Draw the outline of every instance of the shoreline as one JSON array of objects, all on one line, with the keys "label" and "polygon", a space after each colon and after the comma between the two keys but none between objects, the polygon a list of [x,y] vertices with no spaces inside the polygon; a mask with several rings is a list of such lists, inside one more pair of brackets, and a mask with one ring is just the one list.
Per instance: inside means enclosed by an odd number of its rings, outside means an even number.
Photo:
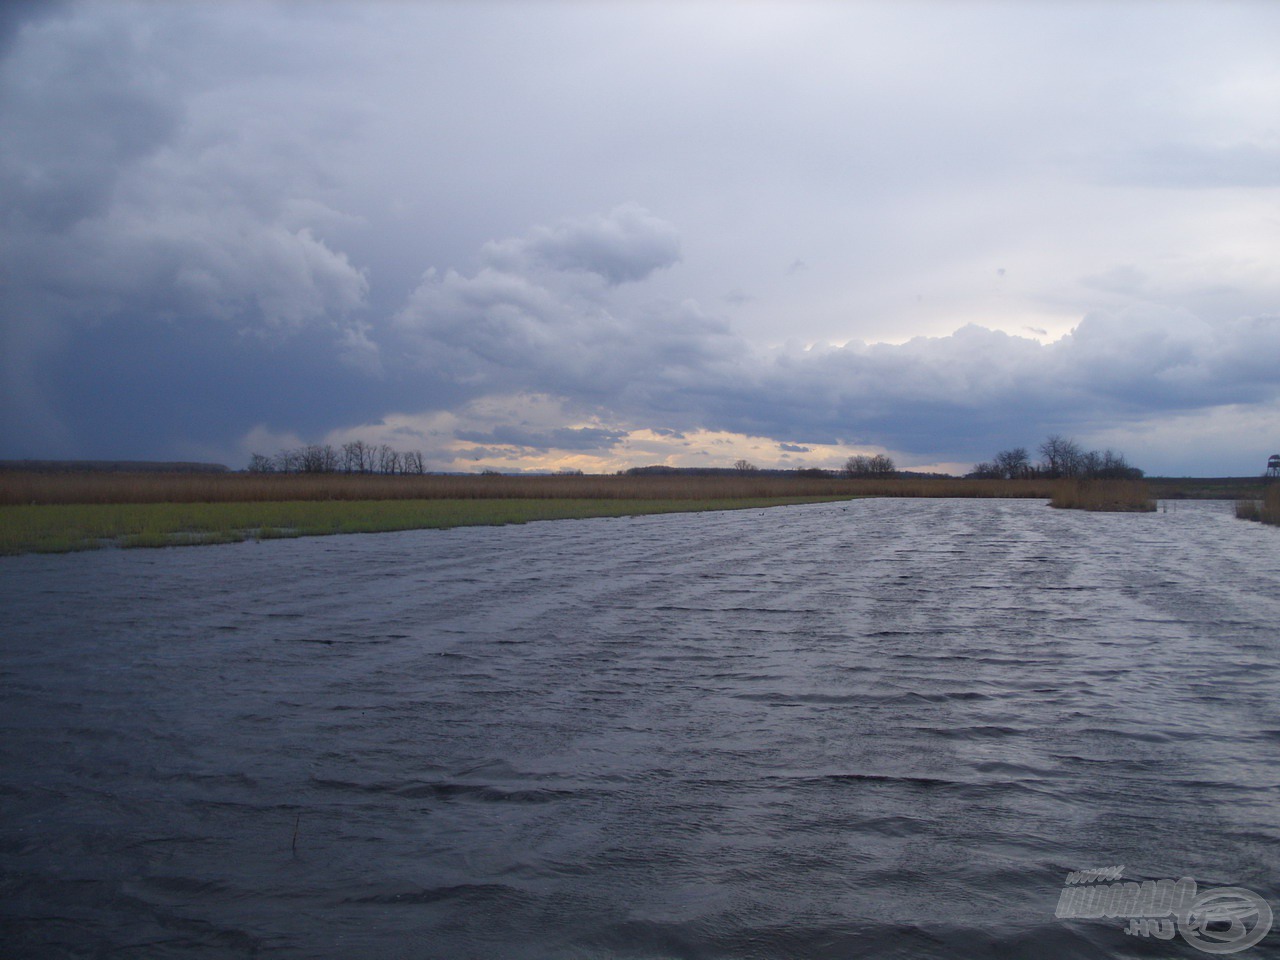
[{"label": "shoreline", "polygon": [[541,520],[580,519],[750,509],[845,500],[851,496],[753,497],[693,499],[602,499],[570,498],[279,501],[202,503],[58,504],[0,506],[0,555],[78,552],[106,548],[154,548],[209,545],[301,537],[516,524]]}]

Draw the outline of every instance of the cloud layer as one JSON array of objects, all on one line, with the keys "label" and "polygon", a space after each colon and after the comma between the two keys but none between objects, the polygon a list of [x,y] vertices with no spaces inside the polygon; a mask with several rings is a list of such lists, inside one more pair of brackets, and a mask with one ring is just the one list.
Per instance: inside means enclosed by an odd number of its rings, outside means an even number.
[{"label": "cloud layer", "polygon": [[1280,410],[1280,268],[1276,268],[1280,87],[1273,52],[1280,10],[1241,3],[1115,10],[1087,5],[760,4],[730,12],[722,6],[368,4],[203,6],[76,2],[11,8],[0,26],[0,323],[0,456],[192,457],[240,462],[255,443],[376,435],[431,451],[432,467],[615,468],[656,460],[692,463],[748,455],[766,465],[833,465],[853,451],[888,450],[904,465],[963,465],[1056,431],[1119,446],[1149,470],[1183,473],[1256,473],[1280,440],[1267,426]]}]

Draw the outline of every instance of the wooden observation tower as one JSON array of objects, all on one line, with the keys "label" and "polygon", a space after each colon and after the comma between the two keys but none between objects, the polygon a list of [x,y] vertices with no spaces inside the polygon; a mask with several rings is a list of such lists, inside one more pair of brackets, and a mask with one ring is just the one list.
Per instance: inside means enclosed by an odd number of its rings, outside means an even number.
[{"label": "wooden observation tower", "polygon": [[1280,454],[1274,454],[1269,457],[1266,473],[1263,475],[1269,478],[1273,478],[1280,477]]}]

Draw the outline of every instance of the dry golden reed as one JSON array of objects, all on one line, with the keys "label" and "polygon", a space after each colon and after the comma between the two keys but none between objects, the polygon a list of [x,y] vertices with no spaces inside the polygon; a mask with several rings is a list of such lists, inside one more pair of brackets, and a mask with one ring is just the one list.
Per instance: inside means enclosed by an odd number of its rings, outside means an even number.
[{"label": "dry golden reed", "polygon": [[1050,500],[1050,505],[1054,507],[1104,512],[1151,512],[1157,508],[1146,481],[1132,480],[1072,479],[1060,482]]},{"label": "dry golden reed", "polygon": [[1280,483],[1273,482],[1267,487],[1262,500],[1249,499],[1236,501],[1236,517],[1243,519],[1249,519],[1275,525],[1280,525]]},{"label": "dry golden reed", "polygon": [[572,476],[298,474],[77,473],[0,472],[0,504],[194,503],[333,500],[466,499],[700,499],[803,497],[1050,498],[1063,481],[1049,480],[980,480],[937,478],[870,478],[860,479],[722,475]]}]

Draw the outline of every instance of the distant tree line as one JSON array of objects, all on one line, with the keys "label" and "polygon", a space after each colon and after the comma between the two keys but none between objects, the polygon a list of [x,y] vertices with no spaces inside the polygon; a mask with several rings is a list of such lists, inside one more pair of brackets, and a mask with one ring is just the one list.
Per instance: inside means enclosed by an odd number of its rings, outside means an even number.
[{"label": "distant tree line", "polygon": [[195,462],[104,460],[28,460],[0,460],[0,471],[13,471],[51,473],[217,473],[229,472],[229,468],[223,464]]},{"label": "distant tree line", "polygon": [[870,477],[884,478],[893,476],[897,472],[894,461],[888,456],[881,454],[872,456],[858,455],[852,456],[847,460],[842,471],[843,476],[851,479]]},{"label": "distant tree line", "polygon": [[998,452],[992,460],[977,464],[967,476],[973,478],[994,479],[1067,478],[1142,479],[1144,471],[1128,464],[1122,454],[1111,451],[1084,450],[1076,441],[1055,434],[1047,438],[1038,448],[1041,460],[1033,463],[1026,448],[1016,447]]},{"label": "distant tree line", "polygon": [[252,454],[248,468],[250,473],[329,474],[336,473],[359,474],[425,474],[425,459],[420,451],[398,451],[386,444],[374,445],[358,440],[343,444],[339,447],[313,444],[285,450],[271,457],[256,453]]}]

